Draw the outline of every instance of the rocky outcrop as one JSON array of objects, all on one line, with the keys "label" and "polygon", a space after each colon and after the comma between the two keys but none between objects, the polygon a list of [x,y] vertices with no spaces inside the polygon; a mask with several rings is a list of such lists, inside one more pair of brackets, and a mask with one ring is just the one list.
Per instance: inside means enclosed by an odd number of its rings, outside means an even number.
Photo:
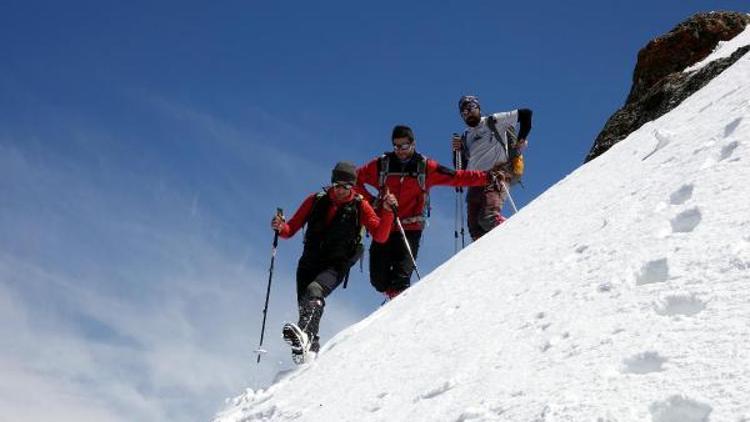
[{"label": "rocky outcrop", "polygon": [[585,160],[587,162],[597,157],[645,123],[653,120],[677,107],[682,101],[704,86],[716,76],[735,62],[749,50],[750,46],[739,49],[729,57],[717,60],[694,72],[682,72],[688,67],[706,58],[715,48],[719,42],[729,40],[744,30],[750,22],[750,15],[732,12],[714,12],[697,14],[680,24],[668,33],[651,41],[639,52],[630,93],[624,106],[610,117],[602,131],[597,137]]}]

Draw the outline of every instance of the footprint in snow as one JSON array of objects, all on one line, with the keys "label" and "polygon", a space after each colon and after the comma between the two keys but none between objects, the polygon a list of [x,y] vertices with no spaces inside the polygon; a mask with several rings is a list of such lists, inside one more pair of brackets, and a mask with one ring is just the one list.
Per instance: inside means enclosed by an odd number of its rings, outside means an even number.
[{"label": "footprint in snow", "polygon": [[642,160],[644,161],[661,149],[667,146],[675,138],[674,134],[666,130],[662,129],[658,129],[653,131],[653,136],[657,139],[657,143],[653,151],[645,156]]},{"label": "footprint in snow", "polygon": [[652,403],[649,407],[653,422],[708,422],[710,413],[712,412],[713,408],[707,404],[698,402],[685,396],[675,395],[663,401]]},{"label": "footprint in snow", "polygon": [[381,405],[379,404],[373,404],[375,405],[365,406],[365,410],[371,413],[375,413],[379,411],[381,409]]},{"label": "footprint in snow", "polygon": [[693,155],[705,155],[707,150],[711,149],[717,142],[717,138],[716,137],[712,137],[706,142],[701,145],[697,148],[692,151]]},{"label": "footprint in snow", "polygon": [[680,213],[670,221],[673,233],[687,233],[692,231],[700,224],[702,217],[700,210],[696,207],[695,208],[691,208]]},{"label": "footprint in snow", "polygon": [[720,154],[719,161],[723,161],[729,159],[733,154],[736,149],[739,145],[739,142],[735,140],[722,147]]},{"label": "footprint in snow", "polygon": [[655,304],[654,309],[657,314],[664,316],[674,316],[678,315],[693,316],[703,311],[706,307],[706,303],[693,294],[689,295],[685,294],[675,294],[664,297],[659,303]]},{"label": "footprint in snow", "polygon": [[641,374],[646,374],[654,372],[660,372],[664,370],[662,366],[668,359],[660,356],[658,352],[652,351],[647,351],[624,359],[621,371],[623,373]]},{"label": "footprint in snow", "polygon": [[653,260],[646,263],[642,266],[640,271],[636,275],[636,285],[641,285],[665,282],[669,277],[669,266],[666,258],[660,258],[662,259]]},{"label": "footprint in snow", "polygon": [[426,399],[431,399],[441,395],[445,393],[455,387],[455,382],[451,380],[447,380],[438,386],[424,393],[419,396],[414,400],[415,402]]},{"label": "footprint in snow", "polygon": [[470,407],[464,410],[455,421],[456,422],[484,421],[490,420],[494,420],[495,417],[504,413],[504,409],[500,408],[493,411],[482,406],[483,407]]},{"label": "footprint in snow", "polygon": [[671,194],[669,200],[670,204],[675,205],[681,205],[691,199],[693,192],[694,188],[694,184],[685,184]]},{"label": "footprint in snow", "polygon": [[742,121],[743,119],[744,118],[740,117],[736,119],[735,119],[724,128],[724,137],[728,137],[729,136],[735,131]]}]

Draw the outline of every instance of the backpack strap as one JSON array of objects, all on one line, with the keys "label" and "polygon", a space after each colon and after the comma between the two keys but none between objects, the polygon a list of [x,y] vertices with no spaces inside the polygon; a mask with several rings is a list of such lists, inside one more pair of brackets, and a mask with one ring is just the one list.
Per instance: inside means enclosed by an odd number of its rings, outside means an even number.
[{"label": "backpack strap", "polygon": [[[514,127],[510,126],[506,128],[505,132],[508,142],[506,143],[500,135],[497,129],[495,116],[491,114],[492,115],[487,116],[487,124],[493,133],[495,137],[503,146],[506,152],[506,156],[508,157],[508,163],[513,163],[519,156],[522,161],[523,160],[518,147],[518,137]],[[512,181],[511,179],[511,185],[518,183],[523,187],[524,186],[520,179],[521,175],[516,175]]]},{"label": "backpack strap", "polygon": [[511,126],[506,129],[506,135],[509,142],[509,158],[512,159],[519,155],[518,144],[518,137],[514,127]]},{"label": "backpack strap", "polygon": [[507,144],[500,134],[496,126],[497,122],[495,115],[491,114],[486,117],[486,123],[489,128],[492,132],[496,140],[501,143],[506,153],[509,157],[509,149]]},{"label": "backpack strap", "polygon": [[309,224],[310,220],[316,212],[316,208],[318,207],[320,202],[328,193],[328,188],[324,187],[316,194],[312,205],[311,210],[307,217],[305,221],[306,226],[305,231],[309,230]]},{"label": "backpack strap", "polygon": [[379,171],[378,187],[381,191],[385,188],[385,184],[387,176],[389,172],[389,163],[390,159],[387,154],[383,154],[379,159],[378,163]]},{"label": "backpack strap", "polygon": [[[360,231],[355,241],[355,255],[359,248],[363,248],[362,242],[363,236],[363,232],[365,232],[364,226],[361,223],[361,210],[362,202],[364,198],[361,194],[355,194],[353,201],[355,203],[356,215],[356,224],[360,227]],[[342,288],[346,289],[348,284],[351,266],[348,266],[344,275],[344,280]],[[363,253],[356,259],[360,261],[360,266],[362,265]]]},{"label": "backpack strap", "polygon": [[[461,165],[459,169],[454,162],[454,167],[458,170],[465,170],[467,167],[469,159],[469,155],[467,147],[467,136],[468,130],[464,130],[464,131],[461,135],[461,148],[459,152],[462,155],[461,160]],[[463,187],[458,188],[463,192]]]},{"label": "backpack strap", "polygon": [[417,178],[419,186],[422,192],[426,192],[426,177],[427,161],[427,157],[422,156],[417,165]]},{"label": "backpack strap", "polygon": [[424,211],[425,217],[429,218],[431,211],[430,200],[428,191],[426,187],[427,157],[420,155],[420,159],[417,165],[417,178],[419,186],[424,196]]}]

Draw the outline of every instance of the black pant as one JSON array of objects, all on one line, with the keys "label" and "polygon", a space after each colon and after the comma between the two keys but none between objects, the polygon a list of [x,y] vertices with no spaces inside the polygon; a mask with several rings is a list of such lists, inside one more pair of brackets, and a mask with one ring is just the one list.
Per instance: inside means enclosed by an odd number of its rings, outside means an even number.
[{"label": "black pant", "polygon": [[[342,274],[340,269],[329,266],[321,265],[317,262],[308,260],[303,257],[298,264],[296,277],[297,281],[297,295],[298,303],[302,303],[306,299],[323,299],[329,295],[343,280],[345,274]],[[308,289],[314,281],[323,289],[318,288],[313,284],[314,288]]]},{"label": "black pant", "polygon": [[335,259],[330,257],[326,258],[319,250],[305,248],[301,257],[298,262],[296,278],[297,280],[297,294],[298,302],[300,305],[305,298],[312,298],[323,299],[332,293],[344,280],[348,275],[349,270],[361,257],[364,251],[362,244],[358,244],[354,249],[348,258]]},{"label": "black pant", "polygon": [[[413,271],[414,265],[405,246],[403,237],[400,232],[391,232],[387,241],[383,243],[372,242],[370,248],[370,275],[371,283],[377,291],[383,292],[389,289],[404,290],[410,286],[410,278]],[[418,230],[410,230],[405,232],[415,260],[417,256],[422,232]]]}]

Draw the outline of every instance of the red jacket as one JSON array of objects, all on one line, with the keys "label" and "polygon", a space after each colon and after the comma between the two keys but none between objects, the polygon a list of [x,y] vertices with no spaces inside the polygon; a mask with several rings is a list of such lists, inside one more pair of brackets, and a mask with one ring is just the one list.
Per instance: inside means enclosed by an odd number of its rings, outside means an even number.
[{"label": "red jacket", "polygon": [[[385,154],[388,158],[388,172],[385,180],[385,184],[391,193],[395,195],[398,202],[398,215],[401,220],[405,230],[422,230],[424,223],[425,197],[431,187],[439,185],[456,186],[483,186],[487,184],[488,177],[485,171],[454,170],[446,167],[415,152],[411,160],[404,164],[392,153]],[[363,186],[368,185],[380,189],[380,157],[371,161],[357,170],[357,191],[371,202],[375,199]],[[419,160],[426,160],[425,167],[425,192],[421,189],[418,178]],[[394,225],[392,231],[398,231],[398,227]]]},{"label": "red jacket", "polygon": [[[391,211],[380,210],[381,217],[379,217],[368,202],[364,200],[360,202],[360,220],[372,236],[374,241],[381,243],[385,242],[388,238],[394,219],[394,215]],[[315,203],[317,192],[306,198],[290,220],[284,224],[279,232],[280,237],[285,238],[290,238],[300,229],[305,225]],[[330,223],[340,206],[354,200],[355,191],[351,191],[348,197],[341,201],[337,201],[333,189],[329,189],[328,195],[331,200],[331,205],[327,211],[326,220],[326,224]]]}]

